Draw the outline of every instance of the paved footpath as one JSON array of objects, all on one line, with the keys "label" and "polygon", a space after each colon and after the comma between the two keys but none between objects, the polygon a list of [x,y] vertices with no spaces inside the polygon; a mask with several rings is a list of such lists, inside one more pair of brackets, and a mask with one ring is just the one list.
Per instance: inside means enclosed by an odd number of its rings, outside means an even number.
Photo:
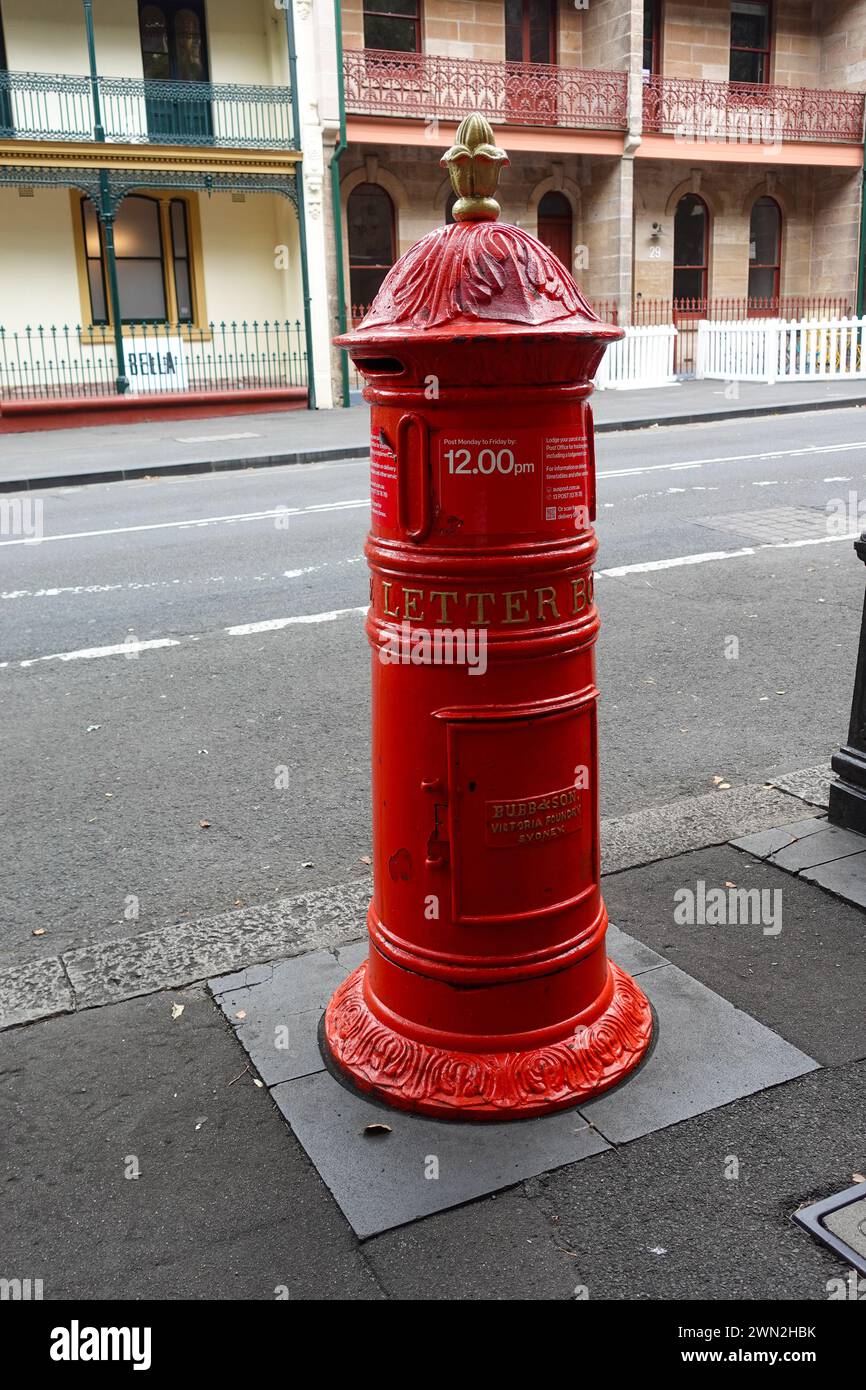
[{"label": "paved footpath", "polygon": [[[810,770],[801,779],[801,794],[756,786],[657,809],[608,827],[605,897],[613,920],[686,973],[815,1059],[819,1068],[476,1200],[362,1241],[357,1240],[200,979],[205,972],[229,970],[240,960],[297,954],[360,935],[366,883],[358,881],[354,913],[343,887],[331,905],[295,903],[296,939],[214,938],[209,957],[187,972],[140,953],[134,977],[131,959],[102,960],[102,991],[72,970],[68,1012],[10,1029],[3,1034],[6,1127],[17,1139],[5,1165],[14,1199],[5,1224],[3,1277],[42,1278],[45,1298],[452,1300],[695,1299],[827,1299],[831,1281],[848,1276],[844,1263],[791,1222],[798,1206],[850,1186],[866,1152],[866,1032],[861,1003],[866,983],[866,945],[862,911],[728,843],[739,834],[812,816],[822,780]],[[697,880],[782,891],[785,923],[777,935],[754,928],[676,927],[671,913],[674,891]],[[358,1133],[358,1145],[392,1141]]]},{"label": "paved footpath", "polygon": [[[366,457],[369,443],[368,409],[358,403],[348,410],[268,412],[190,420],[161,419],[150,422],[0,434],[0,492],[63,483],[101,482],[169,473],[200,472]],[[866,405],[866,383],[839,381],[785,384],[771,387],[752,382],[690,381],[656,389],[598,392],[592,400],[597,432],[650,428],[656,424],[671,424]]]}]

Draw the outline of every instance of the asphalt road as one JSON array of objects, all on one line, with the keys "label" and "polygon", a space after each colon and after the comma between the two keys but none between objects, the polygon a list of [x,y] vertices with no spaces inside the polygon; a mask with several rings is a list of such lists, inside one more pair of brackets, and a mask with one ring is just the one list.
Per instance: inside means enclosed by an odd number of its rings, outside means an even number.
[{"label": "asphalt road", "polygon": [[[0,534],[0,692],[3,746],[0,964],[58,952],[100,936],[120,936],[362,875],[369,850],[368,660],[360,612],[367,599],[362,547],[367,517],[366,465],[340,463],[51,491],[42,498],[44,539],[35,543]],[[601,772],[602,813],[613,816],[715,788],[714,777],[738,784],[823,761],[845,737],[865,576],[848,540],[828,536],[828,501],[866,494],[866,421],[860,411],[847,410],[604,436],[599,441]]]}]

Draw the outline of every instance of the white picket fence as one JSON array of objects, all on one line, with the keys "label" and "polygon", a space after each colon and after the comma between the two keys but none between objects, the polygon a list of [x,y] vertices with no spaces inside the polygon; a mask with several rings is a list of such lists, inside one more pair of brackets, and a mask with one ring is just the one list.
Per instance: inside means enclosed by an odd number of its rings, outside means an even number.
[{"label": "white picket fence", "polygon": [[676,380],[674,373],[674,359],[677,330],[673,324],[626,327],[624,338],[611,344],[608,348],[595,379],[596,387],[623,389],[651,387],[667,384]]},{"label": "white picket fence", "polygon": [[699,322],[695,372],[697,378],[762,381],[767,384],[808,379],[866,379],[866,317],[803,320],[755,319],[734,322],[704,321]]}]

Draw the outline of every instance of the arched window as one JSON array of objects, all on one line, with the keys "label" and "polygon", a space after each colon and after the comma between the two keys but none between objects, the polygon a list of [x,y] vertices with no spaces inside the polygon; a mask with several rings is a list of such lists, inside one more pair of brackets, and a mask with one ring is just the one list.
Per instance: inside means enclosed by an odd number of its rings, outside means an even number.
[{"label": "arched window", "polygon": [[350,295],[353,306],[369,307],[395,259],[395,223],[393,202],[385,189],[376,184],[362,183],[355,187],[349,195],[347,212],[350,276]]},{"label": "arched window", "polygon": [[705,201],[697,195],[690,193],[683,196],[677,204],[674,225],[674,251],[673,296],[675,301],[694,300],[705,301],[707,297],[708,279],[709,214]]},{"label": "arched window", "polygon": [[543,196],[538,206],[538,239],[552,251],[570,272],[572,268],[573,226],[573,218],[571,206],[565,195],[557,191],[550,191]]},{"label": "arched window", "polygon": [[780,206],[773,197],[765,196],[758,199],[753,206],[751,214],[749,240],[749,270],[748,293],[750,299],[777,301],[780,295],[781,265],[782,216]]},{"label": "arched window", "polygon": [[[130,195],[120,203],[115,220],[115,255],[122,322],[167,322],[192,323],[195,316],[188,207],[185,199]],[[106,277],[103,233],[92,201],[86,197],[81,202],[84,249],[91,308],[91,322],[96,325],[108,325],[111,319]]]}]

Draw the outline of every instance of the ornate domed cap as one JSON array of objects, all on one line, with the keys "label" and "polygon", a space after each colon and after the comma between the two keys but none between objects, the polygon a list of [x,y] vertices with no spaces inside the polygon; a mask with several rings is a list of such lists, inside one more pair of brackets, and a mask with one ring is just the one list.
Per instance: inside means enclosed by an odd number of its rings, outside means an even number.
[{"label": "ornate domed cap", "polygon": [[494,197],[500,172],[509,164],[507,155],[495,146],[492,128],[483,116],[475,114],[464,119],[457,132],[456,143],[441,157],[458,198],[454,208],[455,224],[436,229],[411,247],[391,268],[359,329],[337,341],[348,348],[414,330],[441,336],[470,327],[499,325],[504,333],[551,325],[560,334],[592,337],[604,343],[622,336],[622,330],[600,322],[565,266],[551,250],[520,227],[496,222],[500,209]]}]

